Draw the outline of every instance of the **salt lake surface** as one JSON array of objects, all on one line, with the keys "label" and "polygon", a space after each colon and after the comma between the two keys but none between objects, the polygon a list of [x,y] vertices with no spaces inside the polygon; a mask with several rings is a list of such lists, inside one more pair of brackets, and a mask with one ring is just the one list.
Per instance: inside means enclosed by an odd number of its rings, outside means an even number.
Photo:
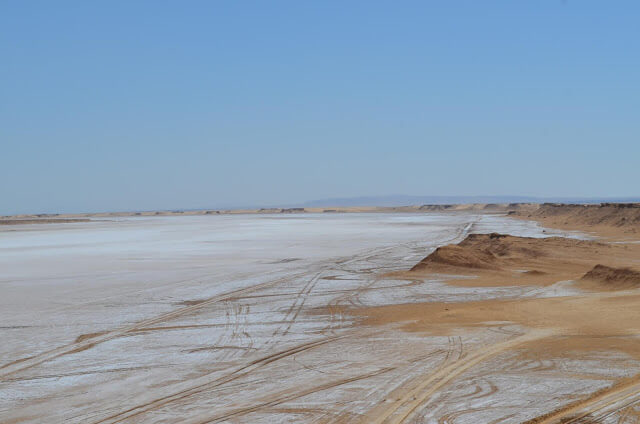
[{"label": "salt lake surface", "polygon": [[[412,284],[380,278],[381,273],[409,268],[440,245],[461,241],[469,232],[496,232],[539,237],[554,234],[532,222],[512,220],[502,216],[470,214],[364,214],[241,215],[125,218],[81,223],[13,226],[0,230],[0,422],[66,422],[89,423],[140,422],[344,422],[353,420],[382,401],[390,390],[442,361],[438,353],[501,341],[509,333],[477,333],[464,338],[426,337],[393,329],[354,327],[352,317],[327,312],[332,306],[355,305],[363,306],[413,302],[561,295],[564,287],[460,288],[435,280]],[[496,395],[484,416],[515,423],[540,412],[534,406],[513,411],[500,403],[508,400]],[[414,422],[435,422],[450,412],[444,399],[436,406],[422,405]],[[454,407],[472,410],[487,399],[462,401],[453,396]],[[518,385],[518,379],[508,375],[496,378],[503,387]],[[532,399],[544,401],[544,389]],[[594,380],[585,390],[592,390],[599,382]],[[464,413],[455,421],[466,422]]]}]

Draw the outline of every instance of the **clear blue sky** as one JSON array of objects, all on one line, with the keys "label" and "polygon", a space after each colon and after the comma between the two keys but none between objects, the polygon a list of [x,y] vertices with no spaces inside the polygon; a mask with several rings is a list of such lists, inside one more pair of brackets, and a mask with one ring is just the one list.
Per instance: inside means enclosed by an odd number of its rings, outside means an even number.
[{"label": "clear blue sky", "polygon": [[544,196],[640,196],[640,2],[634,1],[316,1],[146,1],[3,1],[0,7],[0,213],[162,209],[293,203],[317,198],[397,193],[440,195],[518,194]]}]

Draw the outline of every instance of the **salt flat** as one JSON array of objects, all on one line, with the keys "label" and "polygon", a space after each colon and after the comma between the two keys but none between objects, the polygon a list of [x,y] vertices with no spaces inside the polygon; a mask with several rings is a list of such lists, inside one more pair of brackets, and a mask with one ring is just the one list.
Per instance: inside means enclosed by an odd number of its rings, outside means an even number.
[{"label": "salt flat", "polygon": [[[526,333],[518,324],[506,323],[445,336],[406,332],[394,325],[380,326],[359,325],[358,318],[342,312],[344,306],[366,307],[408,303],[565,296],[576,290],[560,284],[548,287],[464,287],[448,285],[444,279],[408,281],[382,277],[387,273],[410,268],[438,246],[461,241],[470,233],[497,232],[536,237],[559,234],[528,221],[472,213],[426,214],[351,214],[251,215],[123,218],[79,223],[14,226],[0,232],[0,416],[3,422],[66,422],[89,423],[142,422],[373,422],[373,418],[393,422],[522,422],[561,405],[567,397],[603,388],[611,376],[623,376],[638,365],[633,358],[615,354],[604,359],[524,360],[512,351],[519,343],[536,339],[538,333]],[[394,407],[394,397],[404,401]]]}]

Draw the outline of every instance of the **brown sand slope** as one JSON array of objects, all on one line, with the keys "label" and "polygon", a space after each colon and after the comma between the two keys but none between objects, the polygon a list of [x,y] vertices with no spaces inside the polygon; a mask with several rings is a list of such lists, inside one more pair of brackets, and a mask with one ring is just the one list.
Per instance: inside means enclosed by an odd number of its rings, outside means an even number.
[{"label": "brown sand slope", "polygon": [[[447,282],[451,284],[466,286],[535,285],[548,285],[564,280],[579,280],[598,263],[610,267],[620,267],[632,262],[637,257],[640,246],[604,243],[597,241],[581,240],[558,237],[540,238],[519,237],[495,234],[472,234],[457,245],[449,245],[438,248],[408,271],[389,274],[393,278],[419,278],[433,274],[445,274],[461,276],[472,276],[476,278],[458,278]],[[585,288],[593,289],[598,287],[589,287],[584,283]]]},{"label": "brown sand slope", "polygon": [[509,212],[512,216],[539,221],[549,226],[575,230],[591,230],[606,236],[634,235],[640,232],[640,203],[605,203],[590,205],[544,203],[534,210],[516,210]]},{"label": "brown sand slope", "polygon": [[[569,296],[511,299],[492,299],[462,302],[432,302],[353,308],[348,312],[360,317],[364,325],[400,324],[404,330],[436,335],[455,335],[472,328],[501,327],[507,322],[527,328],[522,343],[515,343],[519,338],[512,339],[513,344],[504,347],[516,351],[523,361],[564,358],[578,358],[590,352],[616,352],[640,359],[640,293],[636,289],[640,287],[640,272],[628,267],[636,265],[640,254],[640,244],[611,244],[554,237],[541,239],[488,234],[471,235],[459,244],[441,247],[422,260],[409,271],[395,274],[397,278],[415,279],[435,273],[470,274],[478,277],[449,283],[473,286],[527,284],[547,284],[568,279],[575,280],[577,286],[591,291]],[[620,378],[609,387],[573,401],[556,410],[533,419],[531,423],[581,422],[602,411],[620,410],[616,402],[626,403],[640,394],[640,375],[631,372],[632,377]],[[378,406],[365,417],[382,416],[385,422],[402,422],[439,387],[451,384],[459,375],[456,370],[482,366],[495,352],[489,348],[468,357],[478,360],[461,359],[433,378],[416,383],[417,389],[403,391],[394,404]],[[425,385],[436,388],[429,392]]]},{"label": "brown sand slope", "polygon": [[412,268],[411,271],[417,271],[447,267],[482,269],[496,269],[498,258],[489,252],[480,250],[475,250],[456,245],[448,245],[436,249],[435,251]]},{"label": "brown sand slope", "polygon": [[[531,284],[545,284],[565,280],[576,280],[578,286],[603,291],[640,288],[640,272],[627,267],[617,267],[610,264],[632,264],[640,255],[640,246],[613,244],[557,237],[541,238],[518,237],[493,233],[489,234],[472,234],[458,244],[445,246],[437,249],[407,272],[393,275],[410,279],[435,273],[443,273],[474,275],[479,278],[461,280],[468,286]],[[423,327],[423,323],[456,327],[481,324],[487,321],[510,321],[537,328],[552,328],[567,327],[583,329],[594,328],[604,332],[625,331],[626,325],[620,325],[620,321],[628,320],[634,329],[640,318],[634,310],[627,309],[627,302],[640,304],[640,296],[636,294],[619,299],[616,295],[584,293],[586,295],[568,298],[523,299],[513,300],[490,300],[477,302],[441,303],[432,302],[424,304],[394,305],[370,309],[364,313],[370,317],[372,323],[400,320],[413,322],[408,328],[417,329]],[[605,321],[587,319],[597,311],[600,317],[606,316],[613,319]],[[459,284],[458,280],[452,280],[448,283]]]},{"label": "brown sand slope", "polygon": [[600,288],[614,290],[631,289],[640,287],[640,272],[635,271],[628,268],[614,268],[598,264],[581,278],[581,282],[593,283],[587,287],[594,287],[593,284]]},{"label": "brown sand slope", "polygon": [[500,269],[518,264],[523,261],[528,261],[550,256],[559,253],[559,251],[588,250],[596,251],[607,247],[607,245],[597,242],[555,237],[541,239],[537,238],[519,237],[493,233],[491,234],[472,234],[457,245],[450,245],[439,248],[412,268],[413,271],[431,269],[436,270],[446,267],[492,269]]}]

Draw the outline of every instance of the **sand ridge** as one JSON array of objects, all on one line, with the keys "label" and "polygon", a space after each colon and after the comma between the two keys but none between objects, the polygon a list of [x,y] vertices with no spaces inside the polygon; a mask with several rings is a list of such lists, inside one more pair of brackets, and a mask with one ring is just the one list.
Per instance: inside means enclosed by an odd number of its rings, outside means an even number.
[{"label": "sand ridge", "polygon": [[[396,325],[403,330],[432,336],[465,334],[476,329],[515,325],[528,331],[503,343],[506,349],[511,349],[520,357],[538,361],[542,358],[577,358],[597,352],[620,352],[640,359],[640,273],[637,269],[640,250],[638,244],[615,244],[602,241],[580,240],[556,237],[542,238],[518,237],[494,233],[490,234],[472,234],[458,244],[439,247],[409,270],[391,274],[396,278],[414,279],[449,274],[453,277],[446,283],[471,287],[521,284],[546,286],[567,279],[570,285],[583,291],[573,295],[508,299],[489,299],[477,301],[412,303],[349,309],[343,312],[359,317],[360,326],[383,326]],[[616,414],[618,410],[632,411],[636,397],[640,400],[640,374],[630,378],[621,379],[609,387],[550,413],[531,419],[529,423],[582,422],[601,414]],[[383,405],[370,411],[370,418],[378,417],[376,422],[397,423],[409,418],[418,407],[424,408],[426,399],[443,384],[425,376],[413,389],[406,386],[400,389],[404,394],[392,405]],[[467,367],[458,365],[447,369],[446,374],[456,378]],[[487,360],[481,353],[492,349],[488,347],[472,354]],[[460,279],[454,275],[463,275],[476,277]]]},{"label": "sand ridge", "polygon": [[635,238],[640,232],[640,203],[620,203],[578,204],[545,203],[528,210],[515,210],[508,212],[512,217],[539,221],[546,226],[566,229],[592,232],[607,238],[624,239]]},{"label": "sand ridge", "polygon": [[[538,285],[546,286],[567,280],[579,280],[596,265],[608,266],[613,269],[628,265],[637,266],[636,259],[640,253],[640,246],[633,244],[615,244],[594,240],[583,240],[560,237],[534,238],[505,235],[495,234],[471,234],[459,244],[441,246],[407,271],[388,273],[387,277],[408,279],[426,277],[439,274],[449,275],[448,283],[463,286],[475,287],[488,286]],[[459,279],[455,276],[466,276]]]}]

